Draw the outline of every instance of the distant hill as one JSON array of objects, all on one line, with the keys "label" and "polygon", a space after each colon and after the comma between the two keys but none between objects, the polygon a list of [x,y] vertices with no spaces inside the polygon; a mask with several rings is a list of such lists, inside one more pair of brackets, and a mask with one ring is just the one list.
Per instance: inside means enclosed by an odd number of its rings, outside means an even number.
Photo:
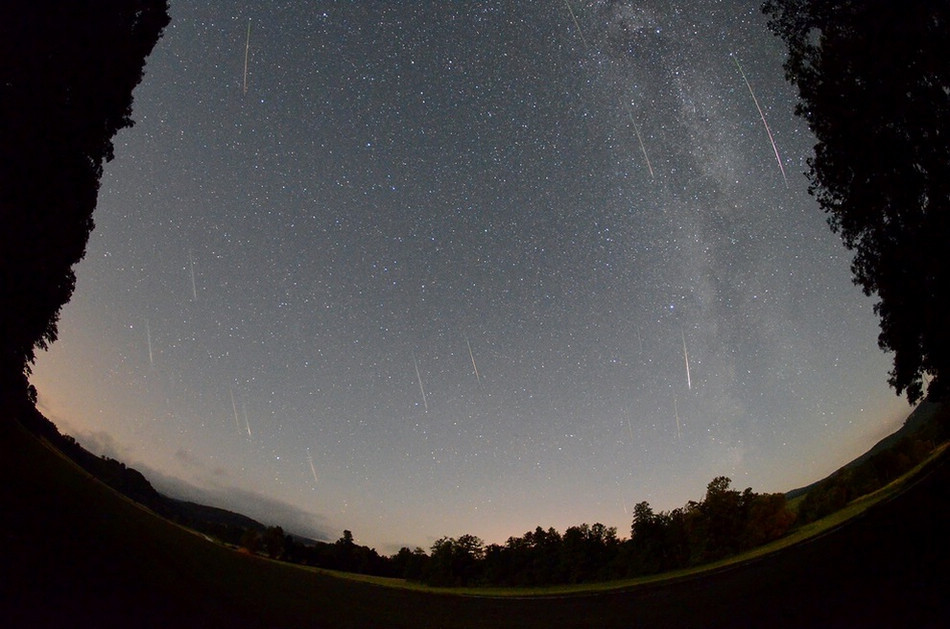
[{"label": "distant hill", "polygon": [[825,477],[806,486],[794,489],[785,493],[786,497],[789,501],[802,496],[822,483],[826,482],[848,470],[854,469],[872,459],[875,455],[894,448],[900,444],[902,440],[918,438],[926,441],[936,442],[947,438],[947,426],[950,421],[950,410],[945,403],[934,402],[926,398],[915,407],[898,430],[880,440],[866,452]]},{"label": "distant hill", "polygon": [[[21,420],[23,425],[70,459],[91,475],[125,496],[174,522],[231,544],[238,545],[242,537],[249,530],[263,535],[269,527],[280,523],[267,525],[247,516],[224,509],[170,497],[158,492],[143,474],[119,461],[103,456],[98,456],[88,451],[71,436],[61,434],[56,426],[34,408],[26,411]],[[298,543],[311,545],[319,543],[309,537],[293,534],[292,538]]]},{"label": "distant hill", "polygon": [[945,403],[936,403],[932,400],[922,402],[909,416],[902,427],[893,434],[881,440],[867,452],[818,482],[786,493],[789,506],[796,512],[796,526],[802,526],[839,510],[858,498],[876,491],[905,474],[927,458],[937,446],[947,441],[950,436],[950,407]]}]

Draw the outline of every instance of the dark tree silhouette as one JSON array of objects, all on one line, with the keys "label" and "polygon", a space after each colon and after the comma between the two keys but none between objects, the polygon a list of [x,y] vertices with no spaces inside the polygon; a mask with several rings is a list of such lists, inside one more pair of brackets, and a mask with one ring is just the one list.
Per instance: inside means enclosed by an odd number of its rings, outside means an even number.
[{"label": "dark tree silhouette", "polygon": [[272,558],[281,558],[285,550],[285,535],[283,529],[278,526],[272,526],[265,531],[262,537],[261,543],[268,556]]},{"label": "dark tree silhouette", "polygon": [[796,518],[788,509],[785,494],[756,494],[749,488],[741,492],[732,489],[729,477],[717,477],[708,484],[705,499],[699,502],[689,501],[683,508],[656,513],[646,501],[635,504],[630,539],[618,539],[616,528],[597,523],[569,527],[562,535],[552,527],[546,530],[539,526],[520,537],[510,537],[504,545],[492,544],[484,546],[482,540],[472,535],[436,540],[429,556],[421,549],[403,548],[379,568],[391,574],[437,586],[532,586],[600,581],[669,571],[720,559],[775,540],[787,533]]},{"label": "dark tree silhouette", "polygon": [[945,0],[900,3],[892,0],[767,0],[761,9],[769,18],[769,28],[787,44],[786,78],[799,88],[800,99],[795,112],[806,120],[817,139],[814,156],[809,161],[810,190],[829,217],[829,224],[855,254],[852,264],[854,280],[866,294],[879,297],[874,309],[881,321],[880,348],[895,355],[888,383],[914,403],[922,397],[925,375],[933,377],[927,392],[935,397],[946,396],[950,365],[950,328],[944,303],[950,290],[950,259],[945,248],[950,226],[950,54],[950,4]]},{"label": "dark tree silhouette", "polygon": [[166,0],[97,0],[93,2],[38,2],[34,0],[6,0],[0,9],[0,331],[0,390],[23,394],[36,348],[44,349],[57,338],[57,323],[61,307],[69,300],[75,285],[74,265],[83,257],[93,219],[103,162],[113,159],[112,138],[118,130],[131,125],[132,90],[141,80],[144,63],[169,21]]}]

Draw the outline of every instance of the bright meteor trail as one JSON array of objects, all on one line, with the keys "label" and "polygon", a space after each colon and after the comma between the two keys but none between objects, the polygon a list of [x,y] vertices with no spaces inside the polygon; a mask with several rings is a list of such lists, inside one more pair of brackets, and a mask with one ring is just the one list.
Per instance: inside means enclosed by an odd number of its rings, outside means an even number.
[{"label": "bright meteor trail", "polygon": [[689,362],[685,339],[685,333],[681,331],[682,340],[683,344],[683,349],[686,372],[687,377],[688,389],[691,390],[691,379]]},{"label": "bright meteor trail", "polygon": [[246,404],[242,403],[242,410],[243,416],[245,423],[246,430],[249,438],[253,438],[253,437],[249,423],[248,418],[246,407]]},{"label": "bright meteor trail", "polygon": [[763,112],[759,104],[752,87],[737,59],[733,56],[732,58],[744,81],[752,97],[754,103],[757,109],[768,136],[775,155],[776,160],[784,180],[787,189],[789,186],[787,178],[778,149]]}]

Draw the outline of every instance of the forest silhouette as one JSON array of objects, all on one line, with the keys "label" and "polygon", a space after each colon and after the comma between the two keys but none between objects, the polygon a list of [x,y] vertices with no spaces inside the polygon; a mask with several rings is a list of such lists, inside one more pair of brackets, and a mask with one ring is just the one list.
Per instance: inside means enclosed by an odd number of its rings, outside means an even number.
[{"label": "forest silhouette", "polygon": [[132,91],[141,80],[145,62],[169,21],[165,0],[103,0],[90,3],[58,2],[50,3],[10,0],[0,10],[0,255],[0,390],[7,394],[36,396],[26,381],[38,349],[44,350],[57,339],[59,313],[72,296],[76,280],[73,268],[83,257],[91,231],[103,164],[114,157],[112,138],[120,129],[132,126]]}]

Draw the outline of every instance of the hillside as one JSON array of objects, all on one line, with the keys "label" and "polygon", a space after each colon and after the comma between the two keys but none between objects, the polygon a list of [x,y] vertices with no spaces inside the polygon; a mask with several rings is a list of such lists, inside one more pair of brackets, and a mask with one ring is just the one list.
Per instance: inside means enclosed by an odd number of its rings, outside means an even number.
[{"label": "hillside", "polygon": [[950,406],[924,399],[909,415],[900,429],[880,440],[866,452],[825,477],[809,485],[786,492],[786,497],[793,505],[804,505],[806,511],[798,513],[807,520],[811,520],[841,508],[849,501],[885,485],[910,469],[938,444],[950,438],[948,431],[950,424]]},{"label": "hillside", "polygon": [[[116,491],[168,519],[187,527],[216,537],[221,540],[236,544],[247,530],[263,534],[269,526],[279,525],[275,522],[262,523],[247,516],[224,509],[169,497],[157,491],[143,474],[119,461],[91,453],[70,436],[61,434],[56,426],[34,408],[28,406],[20,413],[21,423],[31,432],[71,460],[88,473]],[[299,537],[307,542],[316,543],[306,537]]]},{"label": "hillside", "polygon": [[236,627],[548,627],[759,626],[765,622],[771,626],[937,626],[950,610],[940,579],[950,566],[950,553],[937,541],[950,524],[950,467],[941,461],[909,491],[822,538],[728,570],[691,579],[583,596],[504,599],[460,596],[377,586],[234,552],[163,520],[90,477],[10,420],[6,411],[0,422],[0,500],[5,514],[0,523],[2,587],[0,614],[6,627],[199,627],[219,626]]},{"label": "hillside", "polygon": [[866,452],[843,466],[831,474],[806,486],[800,487],[786,492],[786,497],[790,500],[801,496],[825,481],[844,471],[855,467],[865,462],[874,455],[893,447],[902,439],[919,434],[930,440],[936,439],[944,431],[949,410],[943,405],[926,399],[915,407],[898,430],[880,440]]}]

